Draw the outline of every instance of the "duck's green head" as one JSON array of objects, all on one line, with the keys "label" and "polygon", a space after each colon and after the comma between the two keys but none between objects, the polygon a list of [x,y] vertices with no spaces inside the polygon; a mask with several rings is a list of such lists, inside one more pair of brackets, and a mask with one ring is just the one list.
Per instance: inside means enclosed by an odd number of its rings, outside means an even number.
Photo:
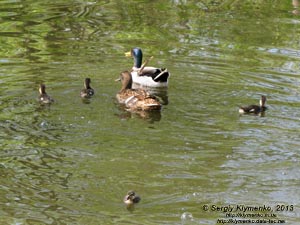
[{"label": "duck's green head", "polygon": [[129,57],[133,57],[134,59],[134,67],[139,68],[140,68],[142,64],[142,60],[143,56],[142,51],[140,48],[137,47],[130,50],[132,51],[125,53],[125,56]]}]

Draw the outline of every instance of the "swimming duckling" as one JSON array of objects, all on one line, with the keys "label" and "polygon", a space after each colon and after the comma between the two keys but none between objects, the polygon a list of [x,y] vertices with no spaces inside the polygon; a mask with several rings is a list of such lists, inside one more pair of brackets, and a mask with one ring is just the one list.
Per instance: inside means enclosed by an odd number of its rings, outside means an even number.
[{"label": "swimming duckling", "polygon": [[39,97],[39,101],[44,104],[49,104],[55,101],[53,100],[55,99],[53,99],[47,94],[45,90],[46,88],[45,84],[40,84],[39,89],[39,93],[40,93]]},{"label": "swimming duckling", "polygon": [[240,107],[239,109],[239,113],[244,114],[250,114],[248,113],[258,114],[263,112],[267,110],[267,107],[265,106],[266,100],[266,96],[262,95],[260,101],[260,105],[251,105],[243,107]]},{"label": "swimming duckling", "polygon": [[124,202],[127,206],[131,206],[135,204],[140,202],[141,198],[137,195],[136,194],[134,191],[128,191],[127,195],[125,196],[123,202],[124,200]]},{"label": "swimming duckling", "polygon": [[90,85],[91,81],[91,79],[89,78],[85,78],[84,83],[84,89],[81,90],[80,96],[83,98],[89,98],[94,95],[94,91],[91,87]]},{"label": "swimming duckling", "polygon": [[136,48],[131,49],[131,51],[125,53],[125,56],[134,58],[134,64],[132,68],[131,74],[132,76],[133,82],[142,86],[147,87],[165,88],[168,87],[168,80],[170,76],[170,74],[166,68],[159,68],[142,65],[142,60],[143,56],[142,51],[141,49],[136,47]]},{"label": "swimming duckling", "polygon": [[151,95],[146,91],[142,89],[132,89],[132,78],[131,74],[127,71],[125,71],[120,74],[120,80],[122,84],[122,86],[121,90],[117,93],[116,97],[119,102],[119,103],[124,104],[128,108],[132,110],[138,110],[136,111],[143,110],[141,111],[160,110],[161,108],[161,104],[157,99],[156,97]]}]

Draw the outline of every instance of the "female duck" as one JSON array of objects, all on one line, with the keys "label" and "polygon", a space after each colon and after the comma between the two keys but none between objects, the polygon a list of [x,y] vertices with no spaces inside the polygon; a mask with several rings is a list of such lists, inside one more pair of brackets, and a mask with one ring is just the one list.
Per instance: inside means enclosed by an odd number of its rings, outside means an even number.
[{"label": "female duck", "polygon": [[136,194],[134,191],[128,191],[127,195],[125,196],[123,202],[124,200],[124,202],[127,206],[131,206],[135,204],[140,202],[141,198],[137,195]]},{"label": "female duck", "polygon": [[127,71],[125,71],[120,74],[120,80],[122,84],[122,86],[121,90],[117,93],[116,97],[119,102],[119,103],[124,104],[128,108],[132,110],[150,111],[151,110],[160,110],[161,108],[161,104],[157,99],[156,97],[149,94],[149,93],[142,89],[131,89],[132,85],[132,78],[131,74]]},{"label": "female duck", "polygon": [[132,68],[131,74],[132,76],[133,82],[138,84],[142,86],[160,88],[162,87],[165,88],[168,86],[168,79],[170,75],[166,68],[146,67],[145,64],[142,67],[142,60],[143,56],[142,51],[140,48],[134,48],[129,52],[128,52],[124,54],[128,57],[133,57],[134,60],[134,64]]},{"label": "female duck", "polygon": [[53,100],[55,99],[53,99],[47,94],[45,90],[46,90],[46,88],[45,84],[40,84],[39,89],[39,93],[40,93],[39,97],[39,101],[44,104],[49,104],[55,101]]},{"label": "female duck", "polygon": [[86,78],[84,81],[84,89],[81,90],[80,96],[83,98],[89,98],[94,95],[94,91],[91,87],[90,85],[91,81],[91,79],[90,78]]},{"label": "female duck", "polygon": [[239,109],[239,113],[244,114],[250,114],[248,113],[258,114],[263,112],[267,110],[267,107],[265,106],[266,100],[266,96],[262,95],[260,101],[260,105],[251,105],[243,107],[240,107]]}]

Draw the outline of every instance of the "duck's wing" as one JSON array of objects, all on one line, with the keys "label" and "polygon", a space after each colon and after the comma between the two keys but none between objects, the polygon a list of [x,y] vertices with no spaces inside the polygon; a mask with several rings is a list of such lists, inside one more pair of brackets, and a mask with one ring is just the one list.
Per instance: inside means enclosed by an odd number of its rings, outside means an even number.
[{"label": "duck's wing", "polygon": [[150,67],[146,67],[140,72],[138,72],[139,76],[148,76],[152,78],[155,82],[167,82],[170,75],[170,74],[166,68],[160,68]]},{"label": "duck's wing", "polygon": [[132,96],[127,99],[126,99],[125,103],[126,107],[135,110],[149,111],[154,110],[160,110],[161,108],[161,104],[155,97],[149,96],[146,97],[141,95],[136,95],[138,96]]},{"label": "duck's wing", "polygon": [[159,110],[161,109],[161,103],[155,98],[149,96],[149,97],[146,98],[142,100],[136,102],[137,108],[140,110],[146,111]]},{"label": "duck's wing", "polygon": [[41,94],[40,93],[39,100],[42,104],[43,103],[48,104],[54,102],[54,99],[50,97],[50,96],[45,93]]},{"label": "duck's wing", "polygon": [[87,89],[82,89],[80,94],[82,98],[88,98],[94,95],[94,90],[91,88]]},{"label": "duck's wing", "polygon": [[249,113],[258,113],[262,110],[260,110],[260,106],[256,105],[250,105],[248,106],[240,107],[240,112]]}]

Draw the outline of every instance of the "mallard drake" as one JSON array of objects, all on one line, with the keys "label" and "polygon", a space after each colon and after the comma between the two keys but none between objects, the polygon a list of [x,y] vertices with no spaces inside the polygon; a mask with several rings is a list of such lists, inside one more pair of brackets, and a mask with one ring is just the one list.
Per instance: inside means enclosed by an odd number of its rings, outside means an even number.
[{"label": "mallard drake", "polygon": [[45,92],[46,88],[45,84],[40,84],[39,89],[39,93],[40,93],[39,97],[39,101],[44,104],[49,104],[55,101],[54,100],[54,99],[49,96],[46,92],[46,90]]},{"label": "mallard drake", "polygon": [[162,87],[164,88],[168,86],[168,79],[170,75],[170,74],[166,68],[147,67],[145,66],[146,62],[143,66],[142,64],[142,60],[143,56],[142,50],[139,48],[132,48],[130,52],[126,52],[125,55],[128,57],[133,57],[134,61],[134,65],[133,65],[131,73],[133,81],[133,82],[142,86],[150,87],[154,87],[158,88]]},{"label": "mallard drake", "polygon": [[91,87],[90,85],[91,81],[91,79],[89,78],[85,78],[84,83],[84,89],[81,90],[80,95],[83,98],[89,98],[94,95],[94,91]]},{"label": "mallard drake", "polygon": [[161,104],[157,99],[155,96],[151,95],[146,91],[142,89],[132,89],[132,75],[127,71],[125,71],[120,74],[120,78],[116,80],[120,80],[122,84],[122,86],[121,90],[117,93],[116,97],[119,102],[119,103],[124,104],[128,108],[132,110],[142,111],[159,110],[161,109]]},{"label": "mallard drake", "polygon": [[239,107],[239,113],[244,114],[250,114],[248,113],[258,114],[263,112],[267,110],[267,107],[265,106],[266,100],[266,96],[262,95],[260,101],[260,105],[252,105],[241,107]]},{"label": "mallard drake", "polygon": [[132,206],[132,205],[140,202],[141,200],[141,198],[137,195],[136,194],[134,191],[128,191],[128,192],[124,198],[124,200],[123,200],[126,205],[128,206]]}]

